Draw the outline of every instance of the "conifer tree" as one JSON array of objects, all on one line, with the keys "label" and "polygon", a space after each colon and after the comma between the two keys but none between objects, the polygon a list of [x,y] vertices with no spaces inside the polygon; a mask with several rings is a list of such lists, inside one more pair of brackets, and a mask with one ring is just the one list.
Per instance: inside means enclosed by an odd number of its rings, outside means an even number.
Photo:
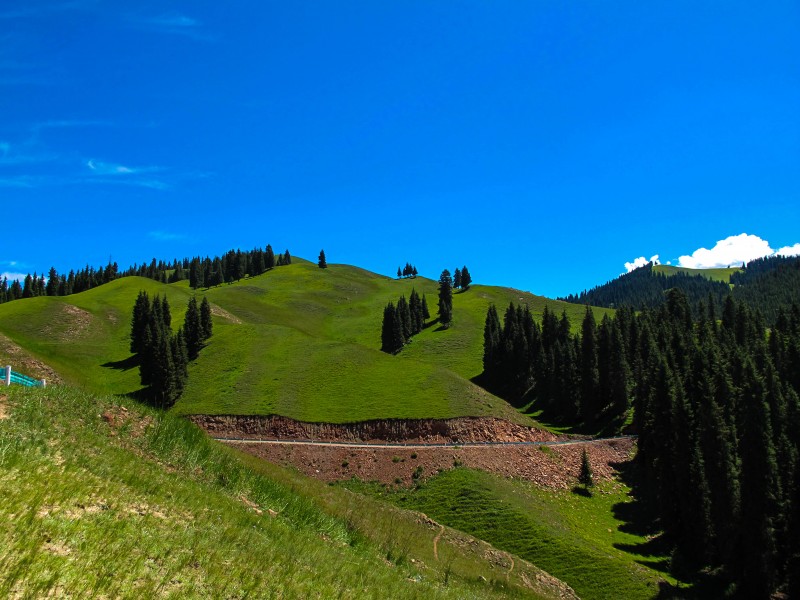
[{"label": "conifer tree", "polygon": [[319,256],[318,260],[318,264],[319,268],[323,269],[327,268],[327,264],[325,255],[324,250],[321,250]]},{"label": "conifer tree", "polygon": [[585,447],[582,452],[581,465],[578,479],[579,483],[587,489],[594,486],[593,473],[588,454]]},{"label": "conifer tree", "polygon": [[203,339],[203,328],[200,315],[196,299],[193,295],[189,300],[183,328],[186,341],[187,350],[190,360],[194,360],[198,355]]},{"label": "conifer tree", "polygon": [[472,282],[471,276],[466,266],[463,266],[461,273],[461,288],[465,290],[468,289]]},{"label": "conifer tree", "polygon": [[452,321],[452,294],[453,282],[449,271],[446,268],[442,273],[439,279],[439,293],[438,308],[439,322],[443,328],[448,328]]},{"label": "conifer tree", "polygon": [[581,335],[581,398],[582,414],[585,420],[590,423],[594,420],[597,410],[598,378],[597,333],[594,315],[591,309],[587,304],[582,324]]},{"label": "conifer tree", "polygon": [[266,269],[273,269],[276,265],[276,258],[272,247],[268,244],[266,247],[264,260]]},{"label": "conifer tree", "polygon": [[462,286],[462,276],[460,268],[456,268],[454,273],[453,280],[453,287],[456,288],[461,288]]},{"label": "conifer tree", "polygon": [[143,351],[148,323],[150,318],[150,303],[148,295],[145,291],[140,291],[135,302],[133,310],[131,326],[131,336],[130,351],[135,354],[139,354]]},{"label": "conifer tree", "polygon": [[495,383],[497,378],[501,356],[501,327],[496,309],[494,304],[490,304],[487,313],[484,329],[484,349],[483,362],[484,372],[489,383]]},{"label": "conifer tree", "polygon": [[204,296],[200,306],[201,340],[204,341],[211,337],[213,331],[212,312],[208,299]]},{"label": "conifer tree", "polygon": [[292,260],[289,252],[287,248],[283,256],[283,264],[286,265],[290,265],[292,262]]},{"label": "conifer tree", "polygon": [[404,295],[399,298],[396,310],[402,326],[403,337],[405,341],[409,341],[414,332],[413,329],[410,307]]}]

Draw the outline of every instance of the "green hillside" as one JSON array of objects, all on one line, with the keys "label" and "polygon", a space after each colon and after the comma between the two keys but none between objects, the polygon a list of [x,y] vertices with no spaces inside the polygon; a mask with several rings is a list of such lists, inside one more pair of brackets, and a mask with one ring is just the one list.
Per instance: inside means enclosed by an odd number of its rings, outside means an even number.
[{"label": "green hillside", "polygon": [[[550,300],[512,289],[476,285],[454,296],[454,322],[449,330],[439,330],[435,325],[423,331],[396,357],[379,352],[383,306],[404,294],[408,297],[413,287],[425,294],[432,313],[436,310],[437,282],[423,278],[399,281],[351,266],[331,265],[326,271],[299,259],[294,264],[272,270],[260,276],[197,292],[208,297],[216,314],[214,334],[196,362],[191,365],[187,389],[173,410],[181,414],[278,414],[305,421],[343,422],[385,418],[444,418],[458,416],[494,415],[525,423],[527,418],[470,381],[482,371],[483,324],[488,304],[493,301],[501,312],[510,301],[527,303],[534,315],[540,315],[546,304],[558,314],[565,308],[577,327],[584,307]],[[173,327],[180,325],[188,298],[193,293],[185,281],[169,285],[138,277],[126,277],[83,293],[65,297],[41,297],[0,304],[0,347],[0,362],[13,361],[10,345],[53,368],[64,381],[98,393],[130,394],[139,390],[138,369],[131,362],[128,348],[131,310],[138,291],[167,295],[172,309]]]},{"label": "green hillside", "polygon": [[667,276],[672,276],[678,273],[683,273],[689,275],[699,275],[713,281],[720,281],[728,284],[732,275],[737,272],[741,271],[741,267],[704,269],[695,269],[680,267],[669,265],[653,265],[653,273],[661,273]]},{"label": "green hillside", "polygon": [[518,558],[514,574],[498,572],[491,560],[498,552],[473,539],[444,529],[408,511],[390,510],[367,498],[308,480],[238,454],[208,439],[202,431],[186,421],[121,398],[99,397],[62,386],[46,390],[10,389],[0,396],[0,578],[0,598],[249,598],[556,598],[563,585]]}]

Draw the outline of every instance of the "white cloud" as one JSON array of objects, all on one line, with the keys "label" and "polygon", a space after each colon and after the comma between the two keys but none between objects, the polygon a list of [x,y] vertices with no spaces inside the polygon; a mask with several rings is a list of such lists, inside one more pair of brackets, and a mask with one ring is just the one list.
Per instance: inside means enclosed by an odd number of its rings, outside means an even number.
[{"label": "white cloud", "polygon": [[116,175],[133,174],[137,172],[137,170],[123,165],[101,162],[90,159],[86,164],[87,167],[94,172],[100,175]]},{"label": "white cloud", "polygon": [[626,271],[629,272],[633,271],[633,270],[644,266],[651,262],[654,264],[660,264],[659,255],[654,255],[648,260],[643,256],[637,258],[632,262],[626,262],[625,265]]},{"label": "white cloud", "polygon": [[23,282],[27,274],[12,272],[2,272],[0,275],[0,282],[3,278],[7,278],[7,279],[10,284],[13,280],[17,280]]},{"label": "white cloud", "polygon": [[777,250],[774,254],[781,256],[800,256],[800,243],[797,243],[792,246],[783,247]]},{"label": "white cloud", "polygon": [[730,236],[723,240],[718,241],[712,249],[700,248],[696,250],[689,256],[681,256],[678,263],[681,267],[698,269],[711,268],[719,268],[740,265],[754,259],[773,255],[774,253],[768,242],[755,235],[743,233],[735,236]]},{"label": "white cloud", "polygon": [[185,239],[187,237],[183,234],[176,233],[160,230],[155,231],[150,231],[148,234],[149,237],[158,241],[172,241]]}]

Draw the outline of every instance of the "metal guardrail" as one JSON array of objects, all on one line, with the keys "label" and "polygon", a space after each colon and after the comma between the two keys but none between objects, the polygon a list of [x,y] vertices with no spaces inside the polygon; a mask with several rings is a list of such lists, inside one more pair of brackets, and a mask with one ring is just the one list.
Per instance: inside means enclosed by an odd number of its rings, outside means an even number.
[{"label": "metal guardrail", "polygon": [[13,371],[10,365],[0,369],[0,373],[2,374],[2,383],[9,387],[12,383],[15,384],[22,385],[28,387],[45,387],[47,382],[43,379],[39,380],[17,372]]}]

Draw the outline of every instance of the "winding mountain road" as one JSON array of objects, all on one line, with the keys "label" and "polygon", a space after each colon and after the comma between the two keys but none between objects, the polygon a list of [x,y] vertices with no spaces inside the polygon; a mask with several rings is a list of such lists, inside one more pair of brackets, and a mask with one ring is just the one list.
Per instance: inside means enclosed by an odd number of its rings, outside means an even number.
[{"label": "winding mountain road", "polygon": [[235,437],[212,437],[212,439],[228,443],[259,444],[321,446],[325,446],[345,448],[381,448],[392,449],[415,448],[457,448],[527,446],[558,446],[599,443],[627,439],[636,439],[635,435],[601,438],[577,439],[550,441],[522,441],[500,442],[468,442],[460,443],[456,442],[438,443],[358,443],[336,442],[305,439],[259,439]]}]

